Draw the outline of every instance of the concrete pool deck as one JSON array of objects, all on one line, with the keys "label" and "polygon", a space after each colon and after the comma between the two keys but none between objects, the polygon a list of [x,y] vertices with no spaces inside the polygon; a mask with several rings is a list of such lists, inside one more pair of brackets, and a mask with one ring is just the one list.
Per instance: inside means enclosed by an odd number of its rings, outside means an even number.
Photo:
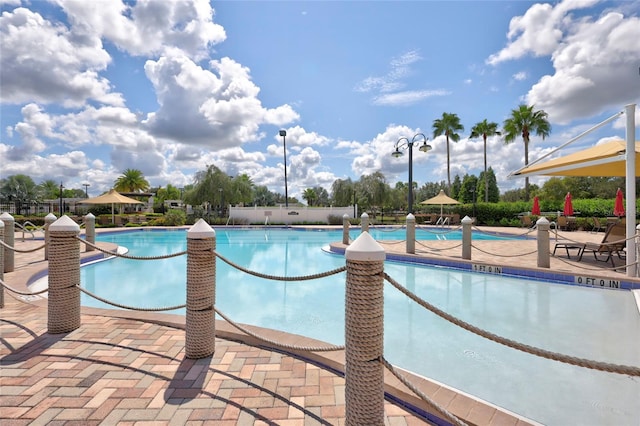
[{"label": "concrete pool deck", "polygon": [[[205,424],[226,425],[280,424],[284,425],[345,424],[344,379],[344,356],[343,352],[319,353],[284,352],[268,348],[237,332],[224,322],[218,321],[215,355],[201,360],[189,360],[184,357],[184,317],[175,315],[83,308],[81,327],[73,332],[57,335],[47,334],[47,301],[39,297],[14,297],[5,289],[5,307],[0,310],[0,417],[3,425],[74,423],[79,424]],[[531,424],[535,423],[423,378],[413,377],[420,389],[450,411],[473,425]],[[536,272],[535,240],[486,241],[474,241],[473,262],[491,265],[515,265]],[[385,425],[415,425],[428,423],[423,416],[429,409],[388,373],[385,380],[388,399],[385,405]],[[551,269],[579,275],[639,281],[608,269],[611,265],[586,256],[579,262],[563,253],[551,258]],[[4,275],[5,282],[14,288],[24,289],[30,278],[47,267],[41,251],[15,254],[15,271]],[[461,262],[461,247],[454,248],[453,242],[440,240],[416,245],[416,257]],[[303,345],[319,344],[311,339],[259,328],[260,334],[285,343]],[[600,241],[603,233],[569,232],[565,238],[576,241]],[[404,255],[404,242],[381,243],[389,255]],[[42,241],[19,241],[16,235],[16,248],[27,249],[40,246]],[[524,229],[482,228],[488,232],[508,232],[520,236]],[[418,407],[417,412],[406,410],[407,406]],[[624,261],[614,258],[617,266]],[[550,251],[556,244],[552,238]]]}]

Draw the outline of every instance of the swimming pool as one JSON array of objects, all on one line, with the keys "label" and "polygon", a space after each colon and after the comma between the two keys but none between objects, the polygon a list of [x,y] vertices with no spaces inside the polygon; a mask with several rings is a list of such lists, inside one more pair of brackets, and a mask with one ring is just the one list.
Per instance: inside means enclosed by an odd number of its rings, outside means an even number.
[{"label": "swimming pool", "polygon": [[[519,414],[546,424],[637,424],[640,414],[637,402],[640,389],[638,378],[589,370],[543,359],[498,345],[460,329],[426,311],[389,286],[385,284],[385,356],[394,364],[449,385]],[[640,366],[640,317],[631,292],[562,285],[415,265],[387,262],[384,271],[426,300],[461,319],[502,336],[560,353],[619,364]],[[296,333],[337,344],[344,343],[344,297],[345,273],[318,280],[287,283],[263,280],[240,272],[219,261],[217,267],[216,306],[236,321]],[[232,261],[252,270],[273,275],[300,276],[327,271],[345,265],[344,258],[321,250],[323,246],[342,239],[342,231],[258,230],[237,230],[217,229],[217,251]],[[81,283],[108,300],[141,307],[169,306],[185,302],[186,258],[182,256],[167,261],[134,261],[116,259],[83,267]],[[129,248],[131,254],[149,256],[174,253],[186,249],[185,232],[137,232],[98,235],[99,241],[110,241]],[[385,232],[378,235],[372,230],[376,239],[401,239],[405,237]],[[83,296],[83,305],[104,306]]]}]

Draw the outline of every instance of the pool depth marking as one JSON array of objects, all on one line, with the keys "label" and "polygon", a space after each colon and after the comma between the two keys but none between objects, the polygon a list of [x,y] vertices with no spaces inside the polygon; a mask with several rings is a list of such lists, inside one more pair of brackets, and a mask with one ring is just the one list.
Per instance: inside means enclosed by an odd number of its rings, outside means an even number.
[{"label": "pool depth marking", "polygon": [[609,279],[592,277],[584,276],[575,276],[574,281],[576,284],[587,285],[595,287],[601,287],[614,288],[619,289],[621,284],[620,280]]},{"label": "pool depth marking", "polygon": [[501,266],[495,265],[479,264],[475,263],[472,266],[472,271],[477,272],[491,274],[495,274],[499,275],[503,273],[503,267]]}]

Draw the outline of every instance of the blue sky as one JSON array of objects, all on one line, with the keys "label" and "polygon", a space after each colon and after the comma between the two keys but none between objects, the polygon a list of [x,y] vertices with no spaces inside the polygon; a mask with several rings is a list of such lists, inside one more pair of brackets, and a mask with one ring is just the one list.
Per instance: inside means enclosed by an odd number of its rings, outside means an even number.
[{"label": "blue sky", "polygon": [[[286,128],[289,195],[298,196],[308,187],[329,187],[335,179],[356,179],[380,170],[391,184],[407,180],[408,158],[395,159],[390,155],[398,138],[424,132],[434,149],[427,154],[414,152],[414,182],[446,181],[446,144],[442,136],[433,140],[432,122],[446,112],[458,114],[465,128],[458,143],[451,143],[451,175],[479,174],[483,167],[482,141],[467,138],[473,125],[485,119],[501,124],[521,102],[546,111],[552,124],[552,135],[544,141],[534,136],[530,148],[530,162],[640,98],[640,1],[594,1],[590,0],[541,3],[522,1],[281,1],[65,1],[36,1],[0,0],[0,129],[0,179],[20,172],[32,176],[37,183],[49,178],[63,182],[66,188],[82,188],[88,182],[90,196],[105,192],[126,168],[140,169],[153,186],[190,184],[194,173],[213,163],[232,176],[247,173],[255,183],[284,194],[283,147],[278,131]],[[523,142],[507,145],[497,136],[488,141],[488,163],[496,173],[501,191],[524,186],[521,180],[507,180],[508,173],[524,165]],[[624,138],[624,117],[566,149],[562,153],[613,138]]]}]

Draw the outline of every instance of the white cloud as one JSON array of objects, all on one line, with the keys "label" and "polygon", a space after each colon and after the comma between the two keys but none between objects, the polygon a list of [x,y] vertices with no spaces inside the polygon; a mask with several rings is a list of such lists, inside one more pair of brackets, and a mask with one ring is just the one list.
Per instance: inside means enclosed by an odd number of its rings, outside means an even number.
[{"label": "white cloud", "polygon": [[517,73],[515,73],[512,77],[513,79],[517,81],[522,81],[528,78],[528,73],[525,71],[521,71]]},{"label": "white cloud", "polygon": [[164,1],[137,1],[133,6],[118,0],[102,1],[89,1],[59,0],[59,3],[67,14],[75,33],[90,38],[106,38],[131,55],[164,55],[168,49],[179,49],[182,53],[198,60],[207,56],[209,48],[225,40],[226,36],[224,29],[218,24],[213,23],[213,10],[208,0],[184,1],[180,0]]},{"label": "white cloud", "polygon": [[258,132],[260,124],[277,122],[281,124],[289,123],[298,119],[298,115],[287,105],[281,106],[274,110],[263,108],[258,98],[259,88],[252,82],[247,68],[228,58],[210,61],[211,70],[203,69],[185,56],[165,56],[156,61],[146,61],[145,70],[157,93],[160,110],[150,114],[144,122],[153,134],[192,144],[203,146],[216,150],[258,140],[263,136]]},{"label": "white cloud", "polygon": [[549,4],[535,4],[523,15],[512,19],[508,35],[509,43],[504,49],[488,58],[487,62],[494,65],[530,54],[534,56],[550,56],[555,72],[551,75],[545,75],[530,89],[524,101],[548,112],[550,122],[565,124],[575,119],[593,116],[638,101],[638,77],[637,73],[640,56],[638,45],[640,38],[640,19],[635,16],[626,17],[619,11],[605,10],[599,18],[587,17],[575,18],[570,12],[591,7],[598,2],[594,0],[574,1],[565,0],[553,6]]},{"label": "white cloud", "polygon": [[374,105],[385,105],[402,106],[411,105],[429,97],[440,96],[445,96],[450,94],[450,92],[443,90],[415,90],[413,91],[406,91],[384,94],[374,97],[373,102]]},{"label": "white cloud", "polygon": [[4,12],[0,17],[0,79],[2,83],[2,102],[19,104],[28,102],[49,103],[59,103],[67,107],[76,107],[84,105],[87,100],[94,100],[105,104],[119,106],[124,104],[121,94],[112,93],[108,80],[97,73],[107,68],[111,60],[110,55],[103,49],[99,39],[85,39],[77,37],[61,24],[48,22],[40,15],[24,8],[18,8],[11,12]]}]

